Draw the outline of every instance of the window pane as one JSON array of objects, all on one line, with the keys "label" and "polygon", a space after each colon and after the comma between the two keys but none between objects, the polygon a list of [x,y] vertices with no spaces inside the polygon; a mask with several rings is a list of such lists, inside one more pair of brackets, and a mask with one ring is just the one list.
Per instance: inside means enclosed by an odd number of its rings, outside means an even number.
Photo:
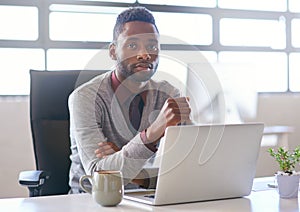
[{"label": "window pane", "polygon": [[38,11],[36,7],[9,6],[0,6],[0,39],[21,40],[38,40]]},{"label": "window pane", "polygon": [[243,46],[261,46],[270,47],[276,49],[282,49],[286,47],[285,40],[285,19],[275,20],[268,20],[246,19],[237,19],[225,18],[220,20],[220,41],[222,45]]},{"label": "window pane", "polygon": [[160,58],[160,62],[156,73],[153,78],[153,79],[160,80],[166,80],[181,91],[181,92],[185,92],[185,88],[187,72],[186,64],[182,63],[179,61],[165,55],[161,55]]},{"label": "window pane", "polygon": [[298,0],[289,0],[289,10],[292,12],[300,12],[300,1]]},{"label": "window pane", "polygon": [[[157,26],[162,36],[160,41],[165,44],[174,44],[187,43],[193,45],[208,45],[212,43],[212,18],[210,15],[198,14],[173,13],[168,13],[154,12],[153,14],[156,19]],[[170,24],[170,19],[174,23],[177,25]],[[201,27],[198,27],[200,23],[201,23]]]},{"label": "window pane", "polygon": [[113,29],[116,19],[118,13],[125,8],[98,7],[88,6],[64,5],[51,5],[50,10],[55,12],[51,12],[49,17],[50,39],[54,40],[77,41],[101,41],[108,42],[112,40]]},{"label": "window pane", "polygon": [[137,0],[75,0],[78,1],[89,1],[104,2],[120,2],[129,3],[133,3]]},{"label": "window pane", "polygon": [[0,48],[0,59],[1,57],[0,69],[2,70],[0,80],[0,95],[28,95],[30,86],[29,69],[39,69],[43,70],[45,62],[44,59],[44,50],[40,49],[22,49],[4,48]]},{"label": "window pane", "polygon": [[289,67],[290,73],[289,71],[290,77],[290,89],[291,91],[300,92],[300,57],[300,53],[291,53],[289,59]]},{"label": "window pane", "polygon": [[291,38],[292,44],[295,47],[300,47],[300,29],[299,31],[300,27],[300,19],[293,19],[291,23],[291,34],[292,40]]},{"label": "window pane", "polygon": [[108,50],[100,50],[80,49],[49,49],[47,52],[47,70],[82,70],[86,69],[93,70],[97,70],[110,69],[113,65],[113,61],[109,57]]},{"label": "window pane", "polygon": [[138,0],[139,3],[152,4],[158,4],[169,5],[184,6],[188,6],[205,7],[215,7],[216,5],[216,0],[203,0],[199,1],[191,0],[163,0],[165,1],[159,0],[150,0],[152,1],[146,0]]},{"label": "window pane", "polygon": [[[47,52],[47,70],[84,70],[82,69],[96,70],[100,69],[100,70],[113,68],[115,62],[109,57],[108,49],[99,50],[83,49],[49,49]],[[196,53],[193,51],[161,51],[160,55],[160,59],[166,61],[173,61],[172,64],[183,64],[183,66],[189,63],[201,62],[199,58],[205,58],[207,61],[212,62],[216,61],[216,52],[205,51]],[[166,62],[160,61],[159,68],[165,67]],[[176,76],[174,77],[181,78],[180,76]]]},{"label": "window pane", "polygon": [[235,79],[233,80],[240,80],[246,83],[251,83],[256,91],[261,92],[282,92],[287,91],[287,57],[286,53],[276,52],[219,52],[220,71],[222,71],[222,64],[224,64],[224,70],[229,72],[234,73]]},{"label": "window pane", "polygon": [[253,0],[249,1],[233,0],[218,0],[218,6],[222,8],[238,9],[255,10],[277,11],[286,11],[287,7],[287,3],[286,0]]},{"label": "window pane", "polygon": [[154,79],[162,80],[166,80],[181,91],[182,95],[187,95],[187,77],[188,65],[192,63],[202,63],[207,64],[210,62],[215,62],[217,57],[216,52],[208,51],[180,51],[162,50],[160,53],[160,61],[157,72],[154,76]]},{"label": "window pane", "polygon": [[51,4],[49,7],[50,11],[55,12],[65,12],[84,13],[88,13],[107,14],[119,14],[119,13],[128,8],[122,7],[114,7],[98,6],[74,5],[56,4]]},{"label": "window pane", "polygon": [[187,65],[193,63],[213,63],[217,61],[217,53],[213,51],[182,51],[176,50],[178,51],[170,50],[162,50],[160,53],[160,57],[169,58],[170,58],[175,61],[177,61],[183,64]]}]

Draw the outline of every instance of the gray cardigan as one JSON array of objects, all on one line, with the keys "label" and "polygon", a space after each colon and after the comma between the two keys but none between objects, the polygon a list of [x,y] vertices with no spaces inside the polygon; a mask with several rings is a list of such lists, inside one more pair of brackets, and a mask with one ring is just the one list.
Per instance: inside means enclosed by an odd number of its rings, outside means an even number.
[{"label": "gray cardigan", "polygon": [[[166,81],[157,82],[153,80],[149,80],[145,88],[147,91],[147,99],[143,111],[139,130],[137,132],[128,125],[128,117],[122,112],[121,107],[129,109],[129,105],[124,104],[120,105],[114,94],[111,84],[111,72],[106,73],[98,76],[76,89],[69,97],[70,125],[71,151],[71,157],[70,180],[71,192],[76,194],[79,190],[79,179],[82,175],[89,174],[96,170],[121,170],[123,175],[125,185],[129,183],[131,179],[135,178],[142,169],[147,160],[152,157],[155,153],[146,147],[143,143],[140,136],[140,132],[147,128],[156,118],[166,99],[170,97],[179,97],[179,90],[175,88]],[[110,141],[115,143],[121,150],[113,154],[101,159],[97,158],[94,152],[97,148],[97,143],[106,141]]]}]

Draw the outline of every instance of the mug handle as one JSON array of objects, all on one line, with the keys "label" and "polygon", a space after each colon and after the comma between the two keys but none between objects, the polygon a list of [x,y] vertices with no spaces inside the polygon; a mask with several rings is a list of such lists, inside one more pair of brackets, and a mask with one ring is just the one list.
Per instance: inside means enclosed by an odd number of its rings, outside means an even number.
[{"label": "mug handle", "polygon": [[92,176],[90,175],[83,175],[85,176],[81,176],[79,180],[79,184],[82,189],[86,192],[92,194],[92,193],[91,189],[85,187],[84,183],[83,183],[85,179],[89,179],[88,178],[92,180],[93,180]]}]

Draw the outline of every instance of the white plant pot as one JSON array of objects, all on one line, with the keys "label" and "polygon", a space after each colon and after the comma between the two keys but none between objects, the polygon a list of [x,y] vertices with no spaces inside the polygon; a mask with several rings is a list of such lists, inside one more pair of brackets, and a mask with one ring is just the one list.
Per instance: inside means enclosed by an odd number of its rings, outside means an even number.
[{"label": "white plant pot", "polygon": [[286,175],[282,175],[278,174],[276,176],[278,187],[278,191],[281,199],[282,198],[288,199],[292,198],[296,198],[298,197],[299,181],[299,175],[292,175],[290,176]]}]

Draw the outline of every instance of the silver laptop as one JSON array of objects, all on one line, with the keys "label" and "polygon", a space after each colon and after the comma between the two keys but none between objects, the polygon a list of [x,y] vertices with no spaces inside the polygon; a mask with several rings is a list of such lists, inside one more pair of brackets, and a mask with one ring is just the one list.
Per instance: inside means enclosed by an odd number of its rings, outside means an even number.
[{"label": "silver laptop", "polygon": [[256,170],[256,164],[259,152],[264,127],[263,123],[245,123],[243,124],[215,125],[187,126],[176,126],[167,128],[164,139],[159,148],[160,153],[157,157],[159,164],[159,172],[156,190],[150,191],[145,190],[125,193],[124,198],[152,205],[159,205],[183,203],[241,197],[246,196],[250,194]]}]

